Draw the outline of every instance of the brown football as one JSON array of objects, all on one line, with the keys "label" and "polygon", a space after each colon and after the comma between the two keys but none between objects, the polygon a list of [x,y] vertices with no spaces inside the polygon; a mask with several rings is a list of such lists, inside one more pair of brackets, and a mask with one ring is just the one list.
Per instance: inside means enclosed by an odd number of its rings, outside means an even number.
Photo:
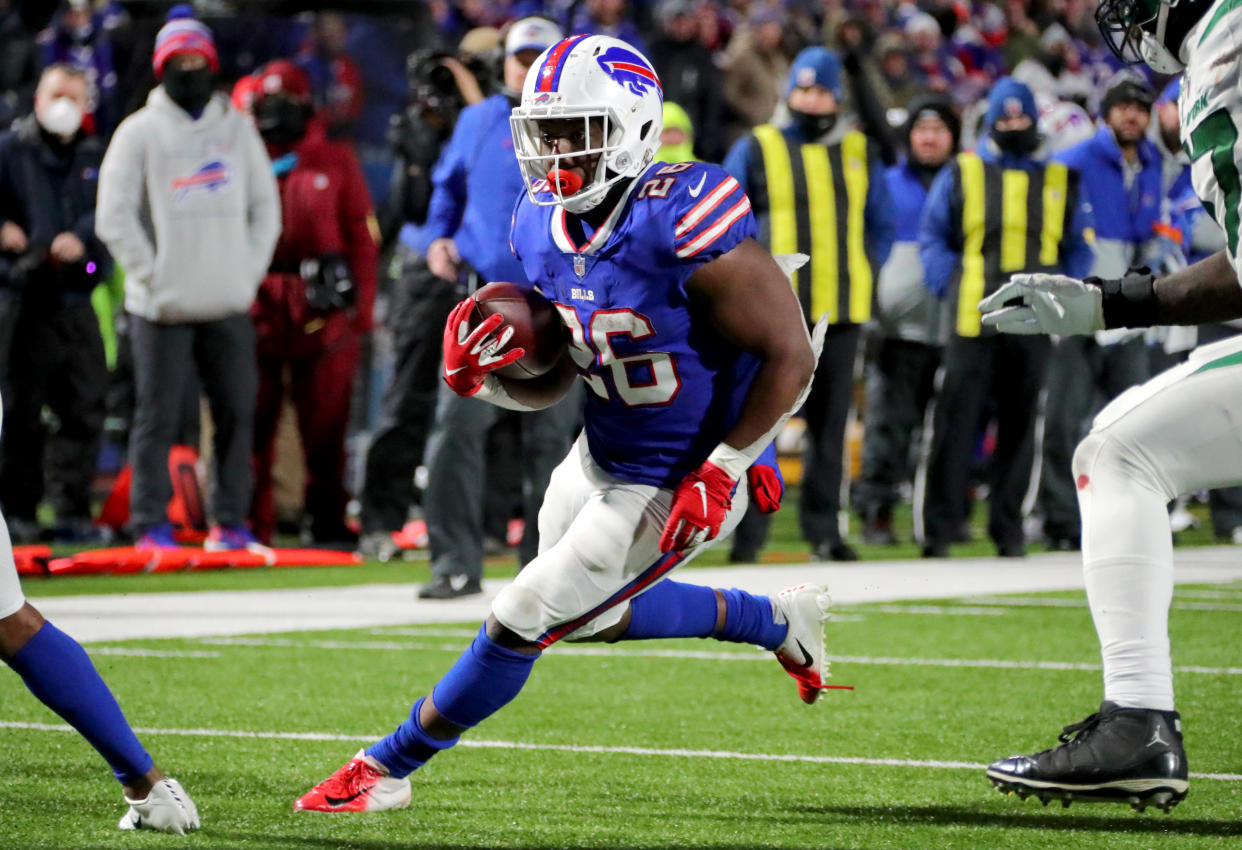
[{"label": "brown football", "polygon": [[497,374],[513,379],[530,379],[544,374],[558,362],[565,348],[567,337],[566,330],[553,303],[531,287],[520,286],[510,282],[498,281],[485,285],[472,296],[477,306],[471,311],[470,326],[475,327],[493,313],[500,313],[515,333],[506,348],[521,347],[526,351],[521,359],[497,370]]}]

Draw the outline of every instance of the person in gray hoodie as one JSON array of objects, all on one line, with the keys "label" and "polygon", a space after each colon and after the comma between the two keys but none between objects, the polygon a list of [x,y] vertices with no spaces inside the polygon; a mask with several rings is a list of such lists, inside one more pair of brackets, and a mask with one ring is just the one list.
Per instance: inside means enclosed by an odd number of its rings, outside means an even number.
[{"label": "person in gray hoodie", "polygon": [[172,492],[166,460],[178,429],[182,406],[174,402],[186,381],[196,372],[208,398],[213,419],[216,478],[212,508],[215,523],[205,545],[209,549],[247,548],[256,544],[244,523],[252,496],[251,458],[257,379],[254,329],[248,311],[269,264],[280,229],[279,196],[268,155],[254,126],[213,89],[218,60],[211,32],[184,7],[176,7],[157,36],[153,62],[158,85],[144,106],[119,125],[101,166],[95,231],[126,272],[125,307],[131,315],[136,402],[130,449],[132,465],[131,520],[142,548],[175,546],[164,512]]}]

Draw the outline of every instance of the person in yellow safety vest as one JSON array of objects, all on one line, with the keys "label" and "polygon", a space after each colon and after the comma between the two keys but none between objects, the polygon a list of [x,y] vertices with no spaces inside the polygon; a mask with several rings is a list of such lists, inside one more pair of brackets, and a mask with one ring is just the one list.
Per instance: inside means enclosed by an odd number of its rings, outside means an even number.
[{"label": "person in yellow safety vest", "polygon": [[[787,105],[791,120],[784,126],[761,125],[735,143],[723,165],[749,195],[762,243],[774,253],[800,252],[811,256],[807,265],[793,275],[792,282],[809,325],[828,315],[829,326],[812,391],[803,409],[807,424],[807,445],[799,507],[801,530],[819,560],[857,560],[857,552],[843,539],[841,503],[844,434],[854,388],[854,367],[862,325],[871,317],[873,279],[889,254],[896,228],[883,164],[874,142],[839,118],[838,106],[841,96],[841,63],[836,53],[822,47],[809,47],[796,56],[787,87]],[[751,510],[735,534],[731,559],[742,562],[754,561],[767,535],[767,518]]]},{"label": "person in yellow safety vest", "polygon": [[966,521],[968,474],[982,417],[992,409],[997,423],[997,439],[990,463],[990,507],[988,531],[1001,557],[1020,557],[1026,554],[1021,512],[1032,473],[1035,415],[1051,344],[1047,335],[1007,336],[981,326],[978,301],[995,290],[1014,273],[1060,271],[1079,278],[1093,265],[1090,206],[1079,190],[1077,172],[1063,164],[1040,161],[1033,156],[1040,142],[1034,96],[1026,85],[1005,77],[991,90],[984,122],[989,131],[975,152],[962,153],[940,173],[930,188],[919,235],[925,285],[940,298],[949,299],[951,333],[943,356],[941,385],[936,397],[928,460],[915,486],[915,531],[925,557],[947,557],[949,544],[962,536]]}]

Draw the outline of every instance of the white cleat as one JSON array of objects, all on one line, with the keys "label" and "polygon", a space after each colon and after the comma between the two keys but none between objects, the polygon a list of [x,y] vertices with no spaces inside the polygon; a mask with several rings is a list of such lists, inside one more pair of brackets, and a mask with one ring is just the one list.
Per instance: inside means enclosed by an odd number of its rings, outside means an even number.
[{"label": "white cleat", "polygon": [[797,681],[799,695],[802,701],[808,704],[815,702],[821,691],[831,687],[824,683],[829,676],[829,663],[827,659],[824,624],[828,619],[831,600],[825,587],[817,585],[799,585],[787,589],[771,598],[775,619],[788,624],[787,636],[775,653],[783,668]]},{"label": "white cleat", "polygon": [[122,830],[149,829],[181,835],[199,828],[201,824],[196,806],[177,780],[166,776],[155,783],[147,797],[141,800],[125,798],[130,807],[126,814],[119,821],[118,828]]}]

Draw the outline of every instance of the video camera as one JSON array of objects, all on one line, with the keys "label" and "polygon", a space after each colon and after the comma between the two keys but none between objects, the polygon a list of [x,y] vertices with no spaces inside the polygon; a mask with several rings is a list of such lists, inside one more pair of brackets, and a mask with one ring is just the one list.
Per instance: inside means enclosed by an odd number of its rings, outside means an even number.
[{"label": "video camera", "polygon": [[501,88],[501,57],[494,51],[463,56],[440,50],[421,50],[410,54],[407,60],[407,74],[413,107],[425,117],[430,117],[429,113],[436,113],[450,128],[465,102],[453,72],[444,62],[450,59],[461,63],[474,78],[486,97]]}]

